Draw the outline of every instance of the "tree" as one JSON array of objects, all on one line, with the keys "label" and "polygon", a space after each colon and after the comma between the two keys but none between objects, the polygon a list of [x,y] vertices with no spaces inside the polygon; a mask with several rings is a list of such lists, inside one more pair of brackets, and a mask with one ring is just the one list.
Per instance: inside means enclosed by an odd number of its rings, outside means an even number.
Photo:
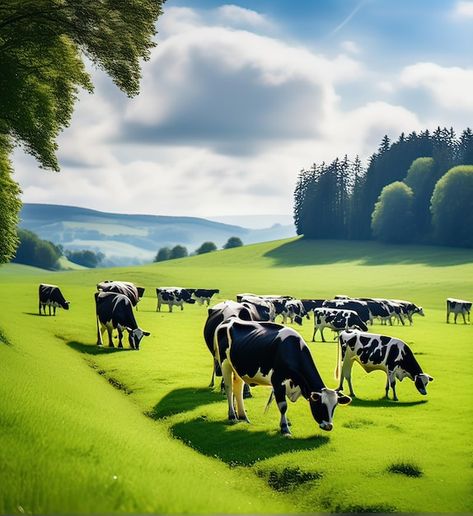
[{"label": "tree", "polygon": [[161,248],[160,248],[154,260],[154,262],[159,262],[169,260],[171,257],[171,249],[168,247],[163,247]]},{"label": "tree", "polygon": [[41,240],[36,234],[30,231],[22,229],[18,229],[19,245],[16,251],[16,254],[13,260],[15,262],[30,265],[47,269],[52,269],[56,267],[57,261],[61,254],[60,249],[51,242],[45,240]]},{"label": "tree", "polygon": [[17,234],[17,227],[19,220],[19,212],[21,207],[20,194],[20,188],[11,178],[12,168],[9,158],[10,146],[8,145],[4,136],[0,135],[0,264],[10,261],[13,257],[19,241]]},{"label": "tree", "polygon": [[168,259],[176,259],[186,257],[188,256],[188,251],[186,247],[181,245],[177,245],[171,249],[170,254],[170,258]]},{"label": "tree", "polygon": [[[36,158],[41,167],[59,172],[56,137],[70,122],[74,104],[81,88],[91,92],[93,87],[84,63],[85,57],[108,74],[119,88],[131,97],[139,92],[140,61],[149,59],[155,32],[155,21],[161,13],[162,0],[2,0],[0,5],[0,173],[3,181],[9,182],[10,202],[1,204],[0,231],[3,243],[0,261],[5,261],[17,243],[10,228],[18,213],[18,186],[11,184],[11,179],[5,179],[11,169],[7,160],[13,145],[21,145],[24,150]],[[2,183],[2,195],[7,195]]]},{"label": "tree", "polygon": [[410,240],[412,223],[412,211],[413,193],[411,189],[402,182],[398,181],[384,187],[375,206],[372,216],[372,221],[371,225],[374,237],[382,241],[396,243],[405,242]]},{"label": "tree", "polygon": [[243,246],[243,244],[242,240],[238,237],[230,237],[225,244],[224,243],[223,249],[229,249],[238,247]]},{"label": "tree", "polygon": [[435,235],[440,243],[455,246],[473,247],[473,209],[472,205],[473,193],[473,165],[455,166],[447,172],[437,183],[434,190],[431,202],[432,222]]},{"label": "tree", "polygon": [[413,222],[415,226],[415,232],[421,239],[425,239],[430,234],[431,218],[429,209],[430,205],[430,199],[436,182],[435,167],[435,162],[433,158],[429,157],[422,157],[414,160],[409,169],[406,177],[404,181],[412,190],[414,194],[412,210],[413,214]]},{"label": "tree", "polygon": [[105,257],[103,253],[99,252],[95,252],[90,250],[85,250],[71,251],[66,251],[66,256],[71,262],[90,268],[95,268],[102,262]]},{"label": "tree", "polygon": [[217,246],[212,242],[206,241],[208,242],[205,242],[195,251],[197,255],[208,253],[217,250]]}]

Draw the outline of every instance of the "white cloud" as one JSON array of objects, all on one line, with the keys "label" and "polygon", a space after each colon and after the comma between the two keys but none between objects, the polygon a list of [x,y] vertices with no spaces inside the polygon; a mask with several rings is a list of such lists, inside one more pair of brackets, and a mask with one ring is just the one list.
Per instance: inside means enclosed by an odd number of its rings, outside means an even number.
[{"label": "white cloud", "polygon": [[473,111],[473,97],[471,93],[473,90],[473,69],[469,69],[457,67],[443,67],[433,63],[418,63],[404,68],[400,76],[400,84],[405,87],[420,89],[426,91],[439,106],[451,110],[464,112],[465,110],[469,111]]},{"label": "white cloud", "polygon": [[359,45],[354,41],[349,40],[345,40],[341,42],[341,48],[345,51],[350,54],[354,54],[355,55],[360,53],[361,49]]},{"label": "white cloud", "polygon": [[274,26],[267,17],[253,10],[247,9],[235,5],[229,4],[227,5],[223,5],[216,9],[217,20],[222,23],[234,26],[267,30],[272,28]]},{"label": "white cloud", "polygon": [[386,132],[393,137],[420,127],[418,117],[403,106],[373,101],[348,110],[342,109],[338,89],[368,77],[375,83],[373,76],[355,56],[355,42],[345,42],[344,53],[333,58],[267,35],[268,20],[258,13],[233,6],[224,6],[209,13],[187,8],[168,8],[158,23],[159,44],[143,67],[142,93],[131,101],[121,94],[101,72],[94,72],[95,95],[82,95],[71,125],[60,138],[61,174],[54,174],[38,170],[33,160],[17,152],[15,156],[16,176],[23,188],[25,201],[70,204],[117,212],[207,216],[252,213],[287,213],[291,211],[293,190],[299,170],[316,161],[329,161],[342,154],[367,156],[373,152]]},{"label": "white cloud", "polygon": [[455,17],[462,19],[466,19],[473,18],[473,0],[461,0],[456,2],[453,13]]}]

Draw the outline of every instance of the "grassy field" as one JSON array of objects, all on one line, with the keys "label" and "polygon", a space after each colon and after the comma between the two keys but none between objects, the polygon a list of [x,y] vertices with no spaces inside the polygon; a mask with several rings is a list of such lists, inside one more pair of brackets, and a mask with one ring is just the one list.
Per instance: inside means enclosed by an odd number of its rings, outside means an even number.
[{"label": "grassy field", "polygon": [[[142,267],[53,273],[22,266],[0,267],[0,400],[0,513],[130,512],[253,513],[304,512],[469,512],[473,510],[472,361],[473,325],[445,325],[445,297],[473,298],[473,251],[431,247],[394,247],[371,243],[305,242],[296,239],[256,245]],[[427,317],[415,319],[414,326],[385,328],[387,333],[403,339],[411,346],[425,372],[436,378],[423,398],[408,379],[398,386],[399,403],[383,400],[385,377],[380,371],[367,375],[355,364],[353,382],[358,398],[349,406],[336,408],[334,431],[325,433],[317,427],[304,400],[289,405],[293,440],[279,436],[277,407],[273,404],[266,415],[263,411],[269,391],[258,387],[245,405],[252,425],[226,423],[226,401],[219,392],[208,389],[212,362],[201,337],[207,309],[193,305],[177,311],[156,313],[155,287],[171,285],[222,289],[216,301],[234,297],[237,292],[280,293],[303,297],[329,297],[338,294],[409,299],[423,306]],[[111,278],[133,281],[148,288],[136,314],[141,327],[151,332],[139,352],[97,348],[93,296],[97,281]],[[40,281],[58,284],[71,304],[71,310],[50,318],[37,316],[37,286]],[[329,387],[337,386],[333,375],[338,351],[334,342],[310,344],[319,371]],[[312,334],[312,321],[305,321],[300,332],[308,342]]]}]

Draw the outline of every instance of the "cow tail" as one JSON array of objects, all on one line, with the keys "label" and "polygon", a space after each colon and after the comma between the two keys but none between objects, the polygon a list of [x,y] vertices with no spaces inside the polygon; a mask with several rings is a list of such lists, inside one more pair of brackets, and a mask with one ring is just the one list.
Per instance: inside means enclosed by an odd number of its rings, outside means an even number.
[{"label": "cow tail", "polygon": [[338,382],[340,378],[341,362],[341,352],[340,347],[341,349],[341,338],[340,333],[338,337],[337,354],[337,363],[336,368],[334,373],[335,377],[335,378]]},{"label": "cow tail", "polygon": [[272,401],[274,397],[274,389],[272,389],[269,397],[264,410],[264,414],[266,414]]}]

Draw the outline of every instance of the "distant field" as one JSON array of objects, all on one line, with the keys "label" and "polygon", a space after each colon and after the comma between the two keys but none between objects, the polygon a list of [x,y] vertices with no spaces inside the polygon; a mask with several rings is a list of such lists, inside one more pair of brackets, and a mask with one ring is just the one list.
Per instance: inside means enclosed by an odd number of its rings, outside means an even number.
[{"label": "distant field", "polygon": [[[0,415],[0,513],[126,512],[257,513],[320,512],[471,512],[473,508],[473,481],[472,325],[445,325],[445,297],[473,299],[473,251],[431,247],[395,247],[372,243],[308,242],[295,239],[267,243],[140,267],[53,273],[22,266],[0,266],[0,365],[0,396],[2,400]],[[208,390],[212,363],[201,336],[207,309],[189,305],[182,311],[156,313],[155,288],[161,284],[222,289],[216,302],[242,292],[289,294],[301,297],[329,297],[338,294],[409,299],[423,306],[427,317],[415,319],[414,326],[373,327],[373,332],[384,331],[408,342],[425,371],[436,378],[423,398],[408,379],[398,385],[399,403],[383,400],[385,377],[380,371],[367,375],[355,364],[353,383],[359,399],[336,410],[334,431],[325,434],[314,422],[305,399],[289,406],[293,440],[279,436],[277,406],[263,413],[269,390],[256,388],[246,406],[252,425],[226,423],[226,401],[217,390]],[[131,280],[148,289],[136,315],[141,327],[152,332],[139,352],[97,348],[93,298],[96,281],[111,278]],[[37,284],[42,281],[60,285],[72,308],[54,318],[37,316]],[[333,376],[338,351],[334,342],[309,344],[322,377],[330,387],[337,386]],[[300,332],[308,342],[312,334],[312,321],[305,321]]]}]

